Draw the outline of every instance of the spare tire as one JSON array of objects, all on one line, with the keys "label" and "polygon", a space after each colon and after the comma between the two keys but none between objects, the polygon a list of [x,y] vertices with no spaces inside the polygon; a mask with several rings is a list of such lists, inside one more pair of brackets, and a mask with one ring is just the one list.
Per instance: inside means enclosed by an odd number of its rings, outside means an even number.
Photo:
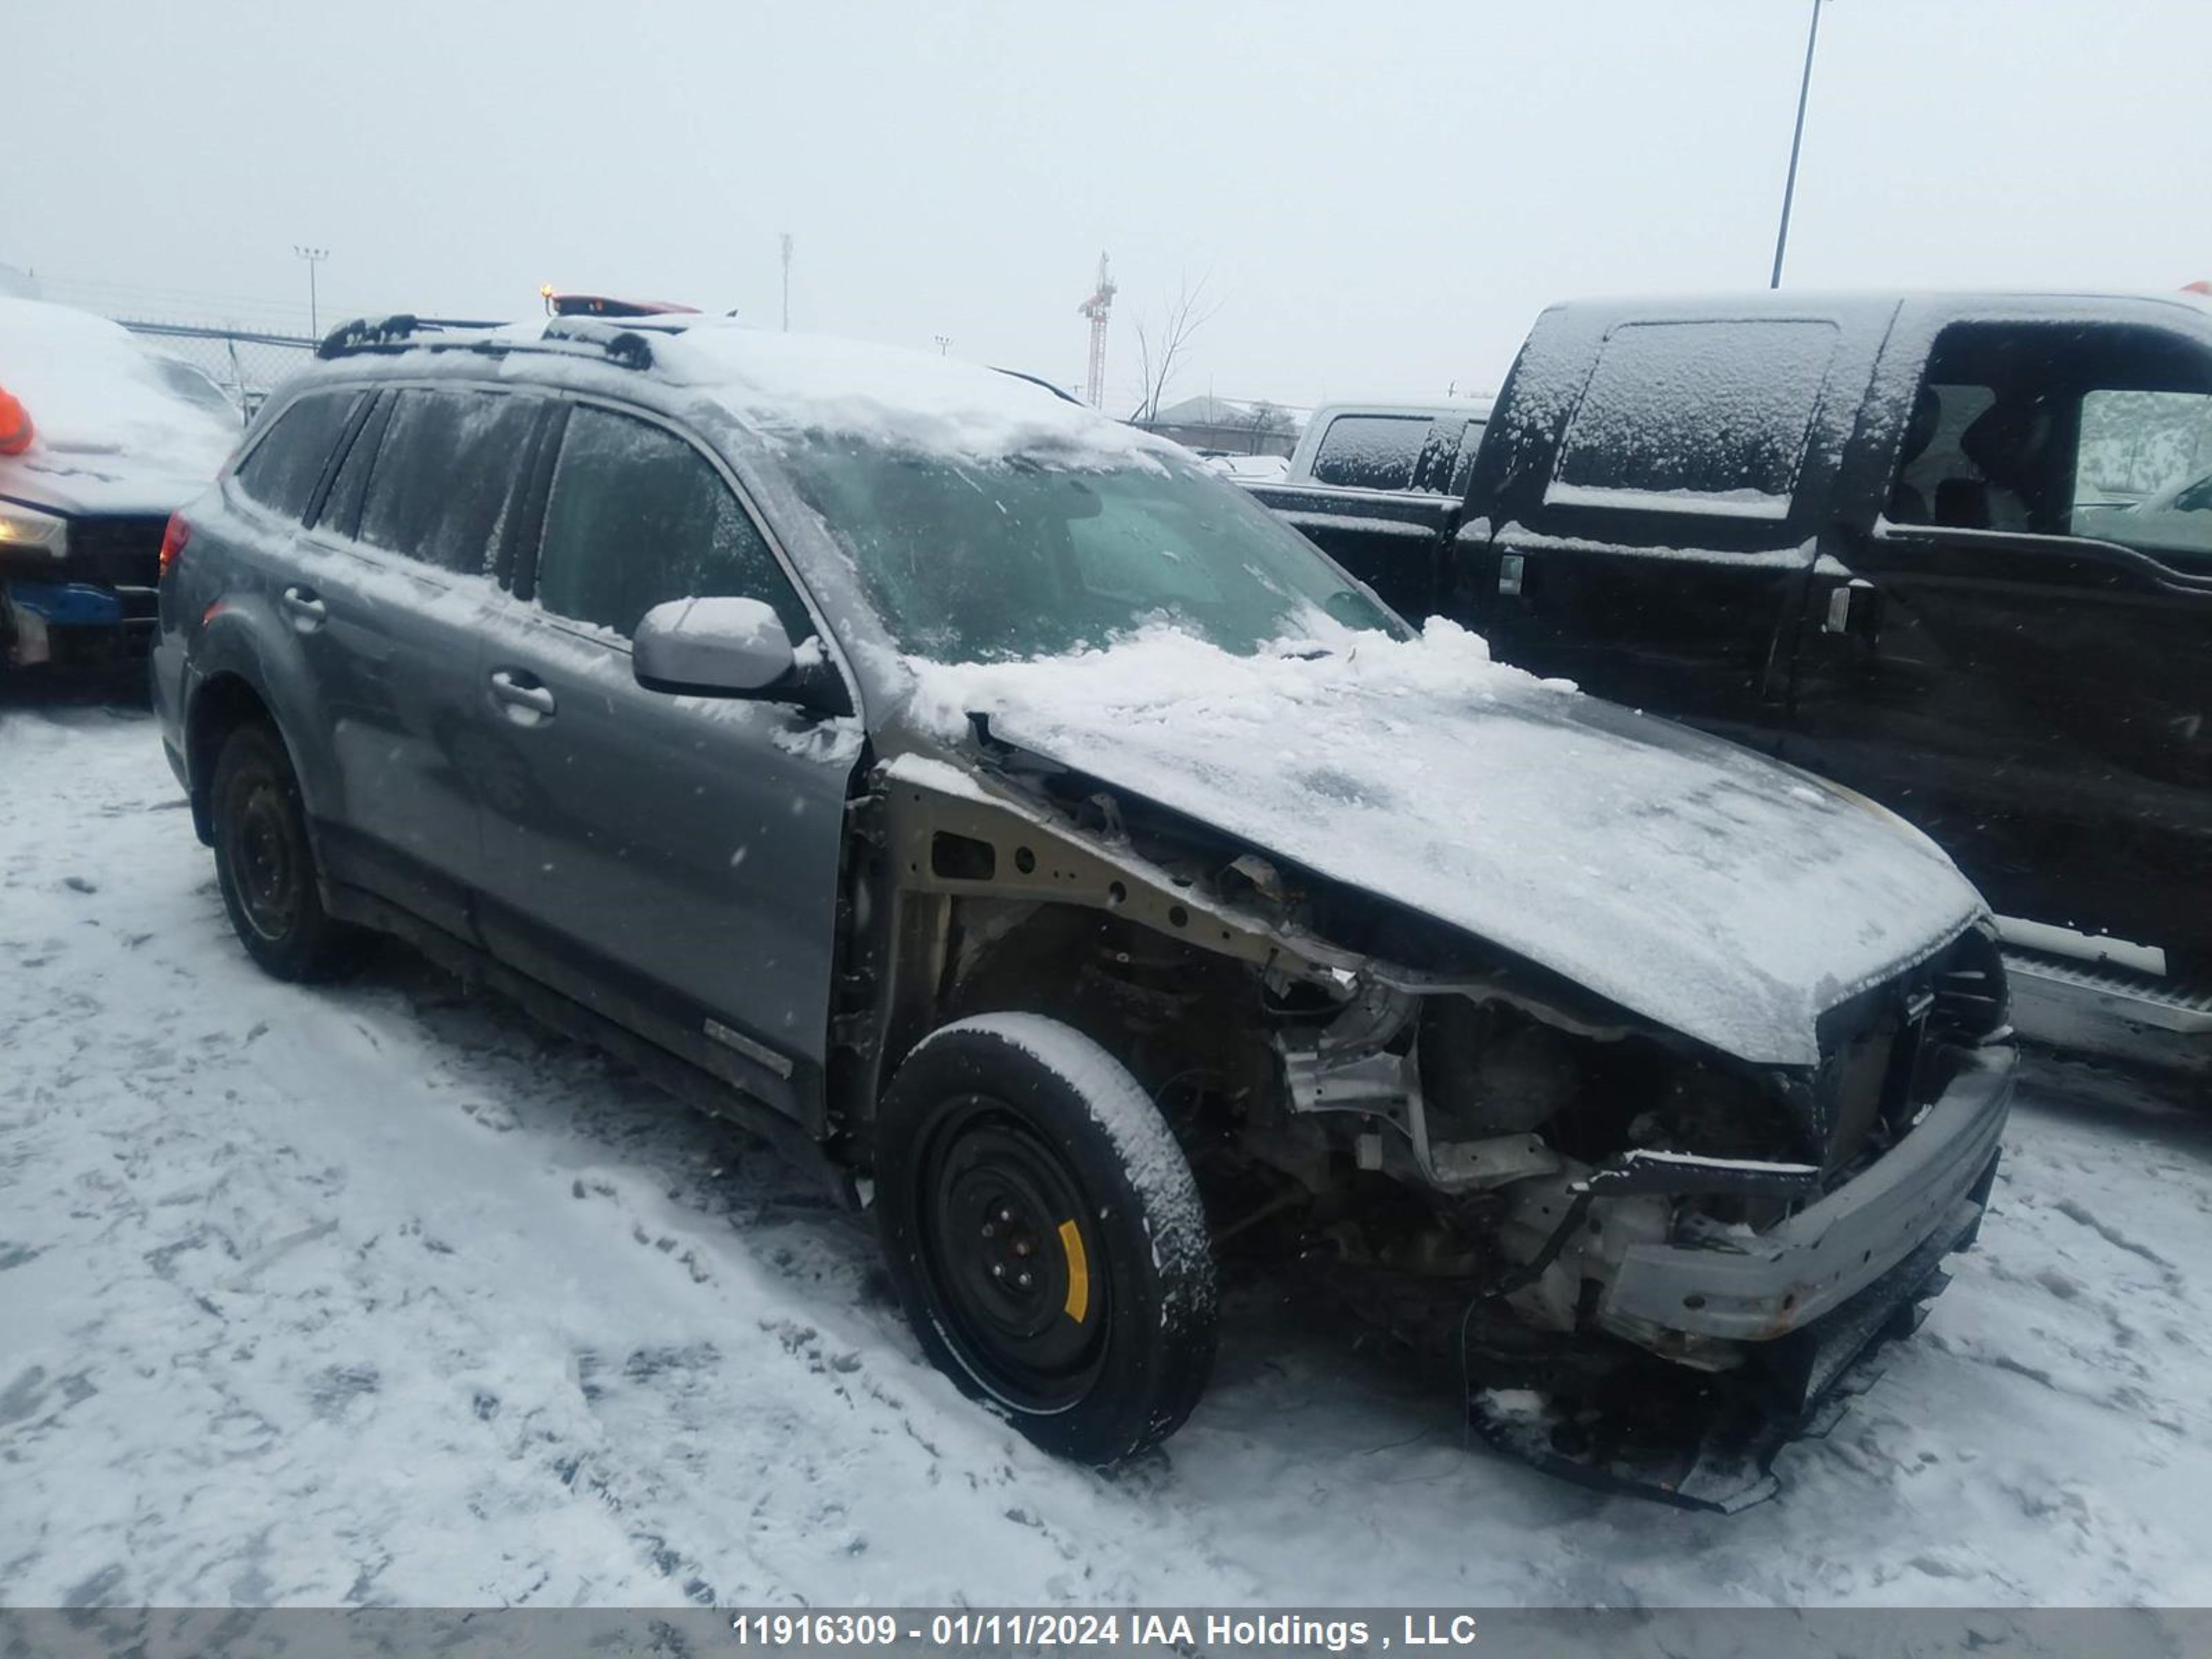
[{"label": "spare tire", "polygon": [[1188,1164],[1152,1100],[1125,1067],[1089,1037],[1048,1017],[1006,1012],[966,1019],[935,1031],[907,1056],[881,1103],[878,1121],[875,1202],[890,1269],[908,1318],[929,1358],[970,1395],[989,1401],[1036,1443],[1058,1455],[1097,1465],[1121,1461],[1166,1438],[1187,1419],[1210,1377],[1218,1329],[1216,1277],[1204,1212]]}]

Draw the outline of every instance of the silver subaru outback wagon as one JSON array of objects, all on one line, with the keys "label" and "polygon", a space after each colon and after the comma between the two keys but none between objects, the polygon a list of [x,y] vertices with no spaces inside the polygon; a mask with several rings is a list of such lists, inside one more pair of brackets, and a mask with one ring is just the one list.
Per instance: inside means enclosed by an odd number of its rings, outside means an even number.
[{"label": "silver subaru outback wagon", "polygon": [[[1303,538],[1188,456],[1022,377],[894,350],[682,318],[463,328],[402,318],[343,327],[260,418],[230,473],[170,526],[153,674],[165,741],[244,948],[271,974],[307,982],[343,971],[364,933],[389,932],[811,1159],[878,1216],[892,1276],[927,1356],[1043,1446],[1087,1461],[1123,1459],[1172,1433],[1201,1395],[1214,1352],[1220,1262],[1249,1254],[1313,1264],[1313,1288],[1449,1334],[1476,1419],[1497,1443],[1550,1463],[1729,1506],[1762,1487],[1765,1460],[1685,1427],[1723,1395],[1788,1431],[1877,1337],[1901,1331],[1979,1225],[2012,1088],[2005,981],[1985,908],[1937,848],[1871,803],[1759,757],[1492,661],[1481,641],[1440,618],[1417,632]],[[1682,1434],[1615,1433],[1638,1412]]]}]

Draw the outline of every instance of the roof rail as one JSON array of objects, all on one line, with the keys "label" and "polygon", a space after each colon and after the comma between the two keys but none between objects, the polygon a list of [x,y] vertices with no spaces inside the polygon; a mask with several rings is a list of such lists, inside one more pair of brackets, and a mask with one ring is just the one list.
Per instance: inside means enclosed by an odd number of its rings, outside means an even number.
[{"label": "roof rail", "polygon": [[[317,358],[325,360],[361,354],[388,354],[416,349],[465,349],[499,356],[517,350],[550,350],[556,353],[580,347],[595,348],[616,366],[642,370],[653,367],[652,346],[641,334],[631,330],[611,331],[602,323],[589,317],[556,317],[548,321],[538,340],[489,337],[489,331],[508,326],[504,322],[421,317],[404,313],[378,320],[355,319],[331,331],[316,349]],[[438,337],[459,331],[461,337]]]}]

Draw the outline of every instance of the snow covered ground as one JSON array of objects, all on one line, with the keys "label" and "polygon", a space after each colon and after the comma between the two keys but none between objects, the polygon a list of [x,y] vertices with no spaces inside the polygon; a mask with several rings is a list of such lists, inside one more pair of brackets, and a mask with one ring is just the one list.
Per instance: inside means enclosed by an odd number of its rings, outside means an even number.
[{"label": "snow covered ground", "polygon": [[0,1603],[515,1603],[1090,1601],[1979,1605],[2212,1602],[2212,1119],[2083,1069],[2039,1065],[2014,1120],[1991,1220],[1928,1325],[1827,1438],[1784,1453],[1780,1499],[1731,1520],[1585,1493],[1463,1443],[1454,1403],[1262,1284],[1237,1294],[1215,1389],[1164,1450],[1111,1475],[1047,1460],[923,1366],[875,1265],[872,1235],[768,1152],[392,950],[345,988],[302,992],[262,978],[238,949],[144,714],[49,699],[0,710]]}]

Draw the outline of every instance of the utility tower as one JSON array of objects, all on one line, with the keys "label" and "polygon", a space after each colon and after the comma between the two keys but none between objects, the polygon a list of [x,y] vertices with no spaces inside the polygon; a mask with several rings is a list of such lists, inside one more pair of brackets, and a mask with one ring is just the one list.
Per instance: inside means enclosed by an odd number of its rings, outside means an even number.
[{"label": "utility tower", "polygon": [[1105,344],[1109,310],[1116,289],[1109,276],[1108,255],[1102,251],[1094,293],[1079,307],[1079,313],[1091,321],[1085,399],[1093,407],[1102,406],[1104,374]]},{"label": "utility tower", "polygon": [[319,337],[319,309],[316,289],[316,273],[318,265],[327,258],[329,251],[325,248],[294,245],[295,255],[307,264],[310,281],[310,337]]}]

